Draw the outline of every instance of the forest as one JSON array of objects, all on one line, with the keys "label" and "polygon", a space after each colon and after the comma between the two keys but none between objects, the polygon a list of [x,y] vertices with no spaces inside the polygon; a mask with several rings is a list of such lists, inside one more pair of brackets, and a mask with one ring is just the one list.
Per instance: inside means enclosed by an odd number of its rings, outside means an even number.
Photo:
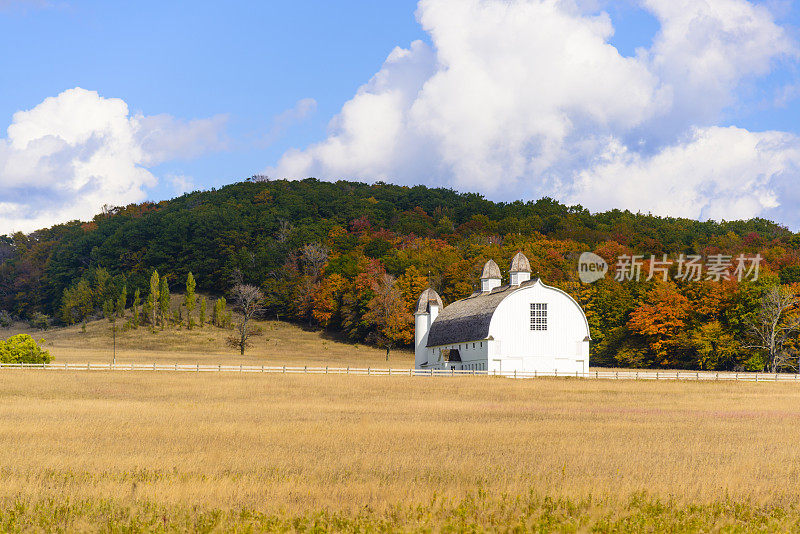
[{"label": "forest", "polygon": [[[237,283],[257,286],[263,295],[261,315],[326,330],[347,340],[390,347],[413,344],[413,307],[419,293],[430,285],[438,291],[446,304],[467,296],[477,288],[482,265],[491,257],[506,271],[513,255],[520,250],[529,257],[534,277],[568,292],[585,307],[592,334],[591,365],[657,368],[762,370],[767,365],[765,352],[752,347],[748,323],[758,312],[764,291],[777,287],[800,296],[800,235],[765,219],[719,222],[663,217],[617,210],[595,213],[548,198],[507,203],[492,202],[477,194],[420,186],[409,187],[378,183],[271,180],[258,176],[214,190],[193,192],[171,200],[105,208],[89,222],[74,221],[33,232],[0,237],[0,310],[6,315],[44,325],[75,323],[103,315],[103,307],[110,301],[123,308],[133,304],[134,295],[147,295],[153,272],[157,270],[166,289],[182,291],[190,272],[200,293],[223,298]],[[674,277],[616,281],[612,273],[591,285],[580,282],[576,262],[583,251],[592,251],[613,266],[619,256],[740,255],[761,255],[759,279],[681,280]]]}]

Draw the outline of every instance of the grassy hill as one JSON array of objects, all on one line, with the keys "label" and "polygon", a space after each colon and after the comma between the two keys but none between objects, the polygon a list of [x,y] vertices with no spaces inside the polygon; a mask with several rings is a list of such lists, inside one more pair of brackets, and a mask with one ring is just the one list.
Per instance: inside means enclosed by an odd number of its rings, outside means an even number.
[{"label": "grassy hill", "polygon": [[[184,328],[168,327],[163,330],[158,329],[153,333],[146,327],[125,331],[118,331],[116,339],[116,361],[121,364],[134,363],[224,364],[351,367],[387,367],[404,368],[413,367],[414,353],[407,350],[392,350],[388,364],[385,359],[385,351],[370,346],[344,342],[333,338],[318,330],[306,330],[295,324],[273,320],[256,322],[263,330],[263,336],[253,338],[253,344],[242,357],[236,349],[226,346],[226,340],[233,332],[208,325],[201,328],[197,327],[190,331]],[[111,362],[113,350],[111,326],[106,319],[88,321],[85,333],[81,325],[52,328],[46,331],[30,329],[25,323],[16,323],[12,328],[0,329],[0,336],[5,337],[19,333],[30,333],[36,340],[45,339],[43,346],[54,358],[54,363]]]}]

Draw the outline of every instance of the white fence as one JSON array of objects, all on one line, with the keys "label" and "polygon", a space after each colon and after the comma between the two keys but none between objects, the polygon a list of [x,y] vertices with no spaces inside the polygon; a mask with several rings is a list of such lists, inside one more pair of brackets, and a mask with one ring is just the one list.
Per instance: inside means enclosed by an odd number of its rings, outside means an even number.
[{"label": "white fence", "polygon": [[16,370],[20,369],[62,371],[138,371],[207,372],[269,373],[292,374],[336,374],[359,375],[429,377],[490,376],[514,378],[540,378],[545,377],[626,380],[681,380],[704,381],[800,382],[800,374],[736,373],[732,372],[625,370],[620,371],[608,370],[599,370],[582,373],[560,373],[556,371],[544,372],[503,372],[468,370],[446,370],[336,367],[260,366],[249,365],[167,364],[143,364],[139,363],[119,364],[91,362],[83,363],[65,363],[43,364],[0,364],[0,370]]}]

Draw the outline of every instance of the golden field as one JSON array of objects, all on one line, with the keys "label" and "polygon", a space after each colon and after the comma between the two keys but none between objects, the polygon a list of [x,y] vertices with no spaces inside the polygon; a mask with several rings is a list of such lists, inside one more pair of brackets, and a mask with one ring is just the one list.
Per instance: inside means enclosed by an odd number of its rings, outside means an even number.
[{"label": "golden field", "polygon": [[795,384],[552,379],[518,380],[484,377],[432,378],[214,373],[83,372],[7,370],[0,372],[0,530],[199,531],[258,530],[309,531],[481,530],[596,531],[796,530],[800,528],[800,389]]}]

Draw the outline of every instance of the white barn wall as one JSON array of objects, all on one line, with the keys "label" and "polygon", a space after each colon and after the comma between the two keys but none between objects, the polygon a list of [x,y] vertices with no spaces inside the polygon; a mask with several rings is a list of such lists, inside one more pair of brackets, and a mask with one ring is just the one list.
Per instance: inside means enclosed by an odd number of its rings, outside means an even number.
[{"label": "white barn wall", "polygon": [[[571,372],[588,370],[588,342],[583,341],[590,333],[583,313],[578,304],[567,294],[539,283],[516,290],[502,301],[494,313],[490,325],[489,332],[494,341],[494,351],[490,351],[490,360],[500,359],[503,372],[516,370],[521,371]],[[531,331],[530,326],[530,303],[547,303],[547,331]]]}]

